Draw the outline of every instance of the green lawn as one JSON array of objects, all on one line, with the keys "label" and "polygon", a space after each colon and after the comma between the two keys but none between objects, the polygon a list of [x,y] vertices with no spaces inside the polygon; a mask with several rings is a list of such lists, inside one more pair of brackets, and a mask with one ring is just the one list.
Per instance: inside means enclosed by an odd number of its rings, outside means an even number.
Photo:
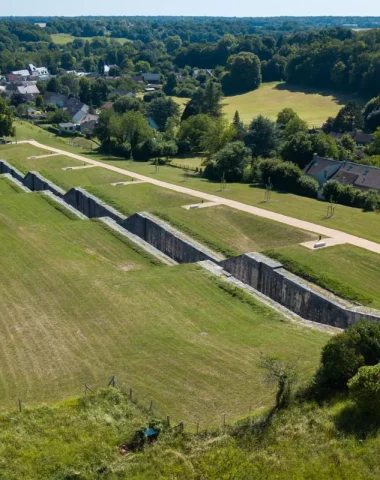
[{"label": "green lawn", "polygon": [[52,39],[53,42],[58,45],[65,45],[72,42],[76,37],[73,36],[69,34],[59,33],[57,34],[53,34],[51,35]]},{"label": "green lawn", "polygon": [[188,210],[179,207],[162,210],[158,210],[158,215],[162,218],[209,247],[228,256],[234,256],[245,252],[258,251],[265,249],[291,245],[315,239],[315,235],[292,227],[248,214],[223,206],[217,206],[208,208]]},{"label": "green lawn", "polygon": [[146,183],[141,184],[121,186],[104,185],[92,186],[87,186],[86,189],[91,193],[104,200],[118,210],[126,215],[130,215],[137,212],[146,211],[152,211],[158,209],[162,209],[190,204],[199,202],[199,199],[170,190]]},{"label": "green lawn", "polygon": [[91,185],[111,184],[111,183],[132,181],[131,177],[120,174],[98,167],[89,168],[74,170],[65,170],[53,168],[51,169],[44,168],[41,172],[41,174],[63,188],[65,190],[75,187]]},{"label": "green lawn", "polygon": [[113,374],[124,387],[132,387],[139,398],[152,399],[163,414],[170,414],[174,419],[207,423],[218,422],[225,411],[231,419],[249,410],[269,404],[270,389],[258,379],[258,360],[262,351],[299,361],[304,376],[308,377],[316,368],[321,348],[329,337],[321,332],[285,322],[282,316],[254,301],[247,301],[243,295],[230,294],[216,279],[194,265],[160,268],[112,235],[97,222],[72,220],[58,211],[39,194],[2,195],[0,219],[0,295],[2,300],[0,322],[2,334],[0,341],[0,401],[3,406],[14,406],[19,398],[26,404],[59,399],[80,393],[85,382],[94,387],[104,385]]},{"label": "green lawn", "polygon": [[348,299],[351,293],[353,298],[357,297],[359,303],[365,303],[371,307],[380,309],[380,255],[349,245],[345,244],[313,251],[301,246],[292,246],[276,250],[270,255],[283,262],[285,266],[296,273],[302,268],[307,276],[312,275],[318,276],[320,285],[342,296],[346,294]]},{"label": "green lawn", "polygon": [[65,45],[72,42],[76,39],[80,39],[86,41],[91,41],[96,38],[106,39],[110,42],[113,40],[119,43],[123,44],[127,42],[130,42],[130,40],[123,38],[101,37],[76,37],[69,34],[60,33],[58,34],[53,34],[51,35],[52,39],[53,42],[58,45]]},{"label": "green lawn", "polygon": [[[261,114],[274,120],[282,109],[288,107],[293,108],[298,114],[303,119],[311,126],[315,126],[319,127],[325,122],[328,117],[336,115],[341,107],[350,101],[354,101],[364,106],[365,100],[350,95],[346,95],[336,92],[320,90],[291,85],[281,82],[262,83],[259,89],[248,93],[224,98],[223,103],[224,104],[223,111],[227,118],[231,121],[236,111],[239,111],[241,120],[245,123],[251,122],[253,118]],[[183,108],[189,99],[174,97],[172,98]]]},{"label": "green lawn", "polygon": [[[111,164],[138,173],[172,183],[185,186],[193,189],[221,196],[303,220],[356,235],[380,243],[380,216],[372,212],[363,213],[360,209],[337,205],[335,210],[335,214],[333,218],[326,219],[328,203],[295,195],[273,192],[270,203],[264,203],[265,190],[245,184],[228,184],[226,190],[221,190],[220,184],[207,181],[195,174],[191,174],[185,177],[182,169],[165,166],[160,166],[158,174],[153,165],[147,163],[127,161],[90,152],[81,151],[66,144],[65,141],[43,131],[40,128],[24,123],[17,123],[18,135],[24,138],[33,138],[48,145],[55,146],[72,152],[79,153],[107,164]],[[0,158],[2,149],[0,145]]]}]

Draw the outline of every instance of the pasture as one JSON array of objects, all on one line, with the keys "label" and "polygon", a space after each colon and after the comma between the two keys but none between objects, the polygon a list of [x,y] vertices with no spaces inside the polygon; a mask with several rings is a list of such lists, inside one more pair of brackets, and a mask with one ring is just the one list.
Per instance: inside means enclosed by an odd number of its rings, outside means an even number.
[{"label": "pasture", "polygon": [[194,265],[167,267],[154,265],[148,255],[142,255],[110,233],[97,222],[71,219],[56,209],[40,193],[2,195],[2,206],[0,214],[0,294],[2,299],[0,360],[2,367],[0,374],[0,400],[4,407],[14,406],[20,397],[25,404],[54,400],[81,393],[84,383],[95,386],[103,385],[113,374],[122,385],[133,387],[137,395],[145,399],[152,399],[162,412],[180,420],[213,423],[218,422],[225,411],[231,419],[246,411],[268,405],[272,391],[261,381],[258,365],[261,352],[299,361],[304,378],[308,378],[317,366],[320,350],[328,337],[325,333],[285,322],[283,317],[259,303],[233,291]]},{"label": "pasture", "polygon": [[[290,107],[294,109],[302,119],[306,121],[310,127],[314,126],[319,127],[331,116],[336,116],[340,108],[350,101],[355,101],[361,105],[365,104],[364,100],[351,95],[347,95],[335,92],[320,90],[287,84],[283,82],[271,82],[264,83],[256,90],[244,94],[226,97],[223,100],[223,111],[227,119],[231,122],[236,111],[239,111],[240,117],[243,122],[247,124],[251,122],[253,118],[261,114],[275,121],[278,113],[284,108]],[[174,97],[173,98],[183,109],[188,99]]]}]

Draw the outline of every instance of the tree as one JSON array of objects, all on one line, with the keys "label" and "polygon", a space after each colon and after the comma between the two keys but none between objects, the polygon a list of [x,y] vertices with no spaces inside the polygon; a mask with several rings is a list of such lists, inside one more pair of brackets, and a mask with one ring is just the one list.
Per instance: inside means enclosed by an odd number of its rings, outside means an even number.
[{"label": "tree", "polygon": [[208,157],[216,153],[223,148],[229,143],[233,141],[236,135],[236,131],[233,125],[230,125],[225,118],[216,118],[209,124],[209,128],[204,132],[202,136],[200,145],[203,152],[207,152]]},{"label": "tree", "polygon": [[279,112],[277,118],[276,122],[280,125],[285,126],[292,120],[297,119],[299,118],[298,114],[291,108],[285,108]]},{"label": "tree", "polygon": [[57,124],[62,123],[66,123],[71,121],[71,118],[67,111],[62,109],[58,109],[58,110],[49,113],[48,120],[49,118],[49,123],[57,125]]},{"label": "tree", "polygon": [[234,116],[232,124],[235,129],[235,140],[242,141],[244,140],[244,137],[247,131],[247,130],[244,124],[240,119],[240,116],[238,111],[236,111],[234,115]]},{"label": "tree", "polygon": [[186,106],[182,116],[182,120],[185,120],[193,115],[206,114],[215,117],[220,117],[222,114],[222,107],[221,103],[222,95],[221,86],[217,83],[209,80],[206,85],[198,88],[194,93],[190,101]]},{"label": "tree", "polygon": [[171,72],[168,76],[166,82],[163,87],[163,91],[168,95],[172,95],[174,90],[178,85],[177,77],[175,73],[173,72]]},{"label": "tree", "polygon": [[79,81],[79,97],[82,103],[90,104],[91,102],[92,95],[91,88],[91,84],[88,78],[86,77],[81,77]]},{"label": "tree", "polygon": [[323,133],[315,135],[311,135],[311,137],[313,148],[313,153],[317,153],[319,156],[337,159],[339,158],[339,152],[336,141],[330,136]]},{"label": "tree", "polygon": [[44,100],[42,96],[40,95],[38,95],[35,100],[35,104],[37,109],[43,109],[44,107]]},{"label": "tree", "polygon": [[298,133],[307,133],[308,131],[308,126],[306,122],[297,116],[288,121],[285,128],[282,133],[282,137],[286,140],[288,140],[294,135]]},{"label": "tree", "polygon": [[148,121],[146,119],[140,112],[128,111],[121,115],[114,113],[109,118],[109,129],[110,137],[115,138],[118,144],[123,144],[127,141],[131,146],[132,152],[136,149],[137,145],[151,137],[153,132],[149,125]]},{"label": "tree", "polygon": [[92,83],[91,88],[91,102],[94,107],[98,107],[107,99],[108,89],[107,83],[104,79],[100,78],[98,78]]},{"label": "tree", "polygon": [[277,357],[268,356],[262,358],[259,365],[263,369],[265,369],[266,373],[265,380],[270,385],[276,386],[277,389],[276,394],[275,410],[286,407],[289,403],[291,399],[294,387],[298,379],[298,374],[295,365],[281,362]]},{"label": "tree", "polygon": [[113,109],[118,113],[124,113],[127,111],[140,111],[142,107],[142,103],[139,99],[128,96],[122,96],[124,97],[119,97],[113,105]]},{"label": "tree", "polygon": [[152,100],[149,104],[147,110],[149,114],[157,124],[160,130],[160,131],[164,131],[167,120],[172,117],[179,117],[179,108],[178,104],[168,97],[163,97]]},{"label": "tree", "polygon": [[261,66],[259,58],[255,54],[248,52],[241,52],[237,54],[229,57],[227,63],[227,72],[222,78],[222,86],[225,94],[233,94],[242,93],[257,89],[261,83]]},{"label": "tree", "polygon": [[299,132],[293,136],[283,144],[280,150],[281,156],[284,160],[289,162],[293,162],[299,166],[300,168],[304,168],[312,159],[313,153],[313,146],[312,141],[310,135],[304,132]]},{"label": "tree", "polygon": [[278,137],[275,122],[260,115],[253,120],[245,137],[245,143],[252,151],[253,157],[269,157],[277,147],[278,143]]},{"label": "tree", "polygon": [[180,48],[182,44],[182,42],[181,38],[177,35],[175,36],[171,36],[167,37],[166,42],[165,40],[167,50],[169,54],[171,54]]},{"label": "tree", "polygon": [[372,143],[367,147],[367,150],[370,155],[380,155],[380,125],[375,132],[374,135],[374,139]]},{"label": "tree", "polygon": [[350,379],[355,376],[361,366],[373,366],[380,362],[380,324],[375,322],[362,320],[353,325],[342,333],[332,337],[324,347],[322,351],[321,362],[316,378],[318,386],[324,390],[343,390],[347,388],[347,384]]},{"label": "tree", "polygon": [[195,115],[182,122],[178,134],[178,140],[180,148],[185,151],[189,151],[199,153],[201,150],[202,139],[205,132],[209,130],[213,121],[208,115],[200,114],[199,115]]},{"label": "tree", "polygon": [[251,160],[251,152],[249,148],[245,147],[244,142],[233,142],[228,144],[218,152],[212,156],[211,160],[205,170],[206,177],[217,180],[223,178],[227,181],[239,181],[243,178],[244,170],[249,164]]},{"label": "tree", "polygon": [[347,132],[353,131],[357,129],[361,129],[363,126],[363,115],[361,110],[355,102],[349,102],[348,104],[341,108],[336,117],[333,126],[333,131],[339,132],[340,131]]},{"label": "tree", "polygon": [[373,132],[374,131],[379,127],[380,127],[380,108],[376,110],[373,110],[368,116],[366,121],[366,125],[367,129]]},{"label": "tree", "polygon": [[49,92],[58,93],[60,90],[61,85],[58,77],[51,77],[47,84],[46,89]]},{"label": "tree", "polygon": [[4,99],[0,97],[0,136],[15,136],[15,129],[13,125],[14,117],[13,118],[12,108],[8,107]]}]

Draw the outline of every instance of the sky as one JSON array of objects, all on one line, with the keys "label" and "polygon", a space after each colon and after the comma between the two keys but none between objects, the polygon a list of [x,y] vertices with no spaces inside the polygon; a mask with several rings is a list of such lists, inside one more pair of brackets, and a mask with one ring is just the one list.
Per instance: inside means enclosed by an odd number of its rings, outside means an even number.
[{"label": "sky", "polygon": [[65,0],[61,1],[55,0],[19,0],[15,2],[7,2],[3,0],[0,12],[0,16],[57,16],[102,15],[106,16],[117,15],[141,15],[204,16],[235,16],[239,17],[284,16],[380,16],[380,0],[319,0],[315,1],[299,0],[198,0],[183,1],[175,0],[145,0],[141,1],[121,0]]}]

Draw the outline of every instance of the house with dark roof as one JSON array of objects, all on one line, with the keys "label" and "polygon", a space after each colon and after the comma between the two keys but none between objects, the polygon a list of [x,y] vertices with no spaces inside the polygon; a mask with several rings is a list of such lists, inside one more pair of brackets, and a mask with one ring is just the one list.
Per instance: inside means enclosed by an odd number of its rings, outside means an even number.
[{"label": "house with dark roof", "polygon": [[380,191],[380,168],[370,166],[347,161],[339,161],[320,157],[314,154],[313,159],[305,169],[304,171],[305,175],[311,176],[318,181],[320,188],[329,180],[335,180],[344,185],[350,185],[362,190],[375,189]]},{"label": "house with dark roof", "polygon": [[347,161],[345,161],[337,172],[332,178],[332,180],[336,180],[343,184],[349,184],[362,190],[375,189],[380,191],[380,168],[355,163]]},{"label": "house with dark roof", "polygon": [[320,157],[316,154],[313,154],[313,159],[304,170],[304,173],[312,177],[318,181],[320,187],[334,176],[338,172],[343,163],[336,160]]},{"label": "house with dark roof", "polygon": [[89,113],[89,109],[90,107],[82,102],[78,99],[74,97],[70,98],[69,98],[65,105],[65,107],[72,120],[74,123],[78,123]]}]

